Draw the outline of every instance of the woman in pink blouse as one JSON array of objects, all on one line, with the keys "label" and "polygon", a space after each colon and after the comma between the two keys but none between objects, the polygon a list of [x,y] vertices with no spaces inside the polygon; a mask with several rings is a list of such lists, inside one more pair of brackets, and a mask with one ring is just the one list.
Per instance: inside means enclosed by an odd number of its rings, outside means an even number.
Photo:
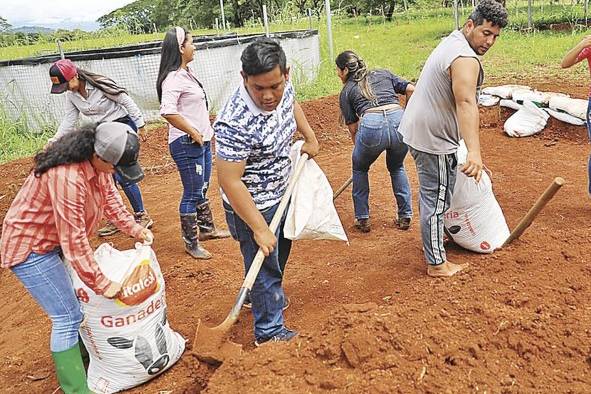
[{"label": "woman in pink blouse", "polygon": [[209,118],[207,97],[202,85],[187,65],[193,61],[195,49],[192,35],[180,27],[175,27],[167,32],[162,44],[161,60],[157,82],[157,91],[160,102],[160,113],[169,123],[168,143],[170,152],[177,166],[183,186],[183,193],[179,208],[182,234],[186,252],[196,259],[209,259],[212,255],[198,242],[209,239],[230,237],[229,231],[216,230],[206,194],[209,186],[212,164],[211,143],[213,132]]}]

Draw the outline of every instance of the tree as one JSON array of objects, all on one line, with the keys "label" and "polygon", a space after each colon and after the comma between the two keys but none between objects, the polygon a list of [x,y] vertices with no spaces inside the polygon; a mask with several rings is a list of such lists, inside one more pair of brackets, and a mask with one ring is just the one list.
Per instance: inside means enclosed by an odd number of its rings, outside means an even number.
[{"label": "tree", "polygon": [[3,18],[5,17],[0,16],[0,33],[3,32],[5,32],[12,27],[12,25],[8,23],[7,19]]},{"label": "tree", "polygon": [[97,22],[100,23],[102,28],[117,27],[121,26],[135,33],[146,33],[152,31],[155,22],[154,17],[154,13],[156,6],[154,1],[148,0],[138,0],[125,6],[115,10],[97,19]]}]

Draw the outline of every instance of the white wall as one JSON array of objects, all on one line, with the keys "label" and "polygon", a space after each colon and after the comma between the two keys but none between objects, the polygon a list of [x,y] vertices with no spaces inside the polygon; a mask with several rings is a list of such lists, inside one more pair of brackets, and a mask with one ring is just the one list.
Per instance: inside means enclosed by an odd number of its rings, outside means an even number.
[{"label": "white wall", "polygon": [[[33,132],[46,125],[57,127],[63,115],[65,95],[53,95],[49,93],[51,83],[48,75],[50,63],[34,65],[16,65],[0,67],[0,105],[14,119],[25,116]],[[159,118],[159,106],[156,93],[156,80],[161,54],[151,54],[121,58],[84,61],[74,61],[78,67],[110,77],[126,89],[144,113],[146,120],[154,120]],[[241,44],[234,38],[227,41],[233,41],[235,45],[203,49],[198,49],[195,54],[195,60],[189,65],[205,87],[210,103],[210,111],[215,114],[241,81],[240,71],[241,67],[240,55],[249,42]],[[316,78],[320,60],[319,42],[318,35],[314,34],[303,38],[278,38],[287,56],[288,63],[292,68],[292,74],[298,82],[310,81]]]}]

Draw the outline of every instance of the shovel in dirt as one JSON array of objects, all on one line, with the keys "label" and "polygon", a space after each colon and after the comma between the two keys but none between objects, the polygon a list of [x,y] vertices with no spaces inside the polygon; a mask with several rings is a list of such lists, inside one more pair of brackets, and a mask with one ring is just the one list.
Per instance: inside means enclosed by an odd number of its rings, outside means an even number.
[{"label": "shovel in dirt", "polygon": [[[217,364],[231,358],[235,358],[241,354],[242,349],[242,345],[235,343],[226,338],[228,331],[236,321],[246,298],[253,285],[261,267],[265,257],[260,247],[250,267],[234,304],[230,312],[224,321],[218,326],[211,328],[202,325],[201,318],[198,322],[192,349],[193,353],[201,360],[205,362]],[[278,208],[273,217],[269,227],[272,233],[275,233],[304,165],[308,158],[308,155],[304,153],[298,161],[294,172],[289,182],[287,189],[282,198]]]}]

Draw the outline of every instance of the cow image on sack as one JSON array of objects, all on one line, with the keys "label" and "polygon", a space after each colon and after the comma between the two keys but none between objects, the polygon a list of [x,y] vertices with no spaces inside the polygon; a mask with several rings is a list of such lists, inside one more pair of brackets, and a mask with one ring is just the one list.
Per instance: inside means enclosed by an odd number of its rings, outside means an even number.
[{"label": "cow image on sack", "polygon": [[457,152],[458,162],[456,180],[450,207],[444,217],[444,224],[446,233],[456,244],[470,251],[481,253],[492,253],[495,249],[500,248],[510,233],[502,211],[493,193],[491,180],[487,173],[483,172],[481,179],[478,183],[464,174],[460,170],[466,159],[467,151],[464,141],[460,141],[460,145]]},{"label": "cow image on sack", "polygon": [[94,253],[95,260],[104,274],[114,281],[122,283],[121,290],[116,298],[110,299],[98,296],[83,283],[71,268],[70,273],[75,291],[79,299],[85,318],[79,331],[90,358],[87,381],[89,389],[96,393],[112,393],[132,388],[149,380],[172,366],[181,356],[185,347],[185,339],[170,328],[166,314],[165,283],[156,257],[150,246],[137,244],[134,250],[120,251],[107,244],[101,244]]}]

